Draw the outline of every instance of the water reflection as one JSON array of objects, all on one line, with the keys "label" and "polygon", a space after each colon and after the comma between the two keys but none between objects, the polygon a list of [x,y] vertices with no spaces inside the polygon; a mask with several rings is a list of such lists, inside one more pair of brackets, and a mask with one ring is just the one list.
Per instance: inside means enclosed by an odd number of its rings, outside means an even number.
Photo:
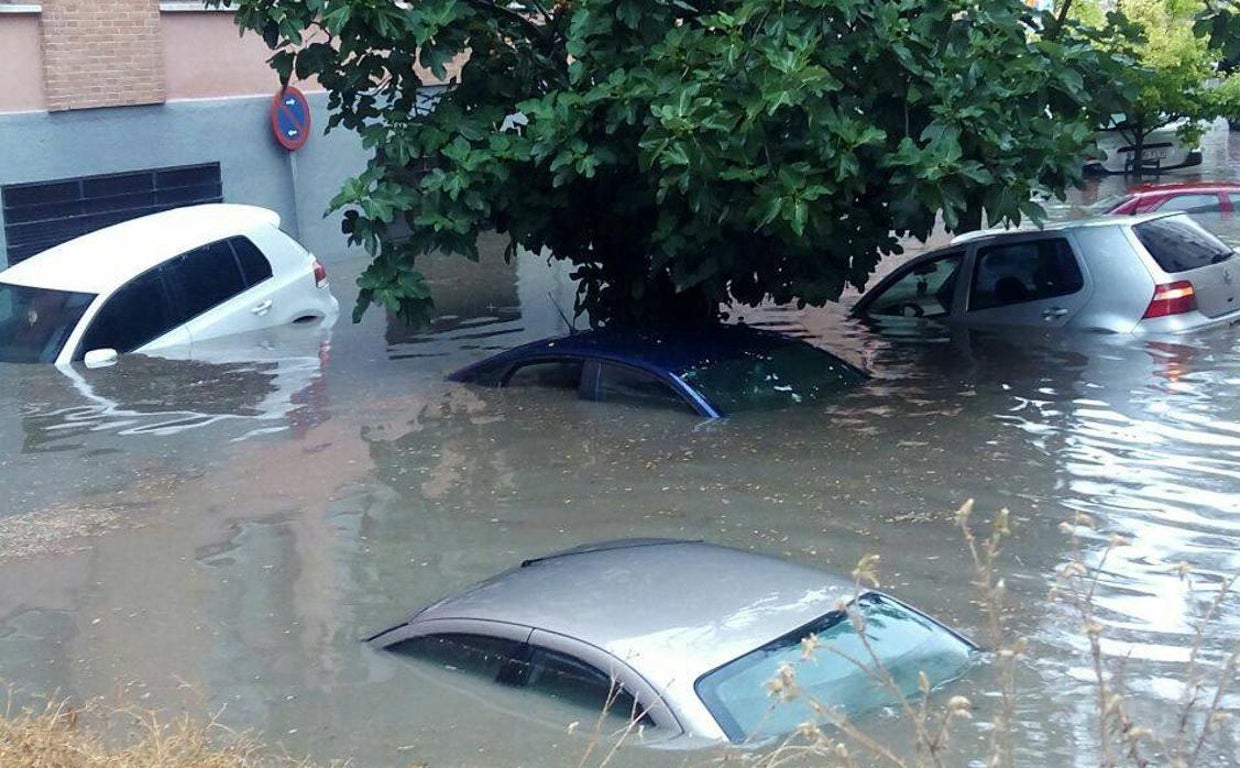
[{"label": "water reflection", "polygon": [[[745,321],[800,334],[868,368],[874,380],[837,400],[703,425],[690,415],[565,399],[556,393],[475,389],[444,384],[443,373],[495,350],[562,331],[573,290],[562,267],[525,253],[512,263],[431,266],[442,313],[432,330],[413,332],[376,312],[298,351],[281,342],[263,352],[195,363],[127,358],[111,369],[61,373],[49,367],[0,367],[0,500],[7,515],[0,518],[0,673],[33,691],[93,696],[128,684],[152,706],[190,704],[321,759],[352,757],[355,764],[546,765],[576,762],[585,745],[553,725],[538,726],[479,703],[487,690],[443,685],[357,642],[408,611],[528,557],[584,542],[627,536],[704,538],[849,571],[864,552],[881,552],[885,587],[976,635],[983,629],[953,511],[967,497],[977,497],[979,514],[1009,506],[1015,532],[1003,563],[1013,605],[1012,628],[1033,642],[1018,708],[1017,763],[1030,766],[1098,764],[1089,660],[1076,616],[1045,597],[1054,574],[1072,555],[1058,523],[1080,512],[1097,520],[1096,532],[1081,529],[1081,556],[1100,571],[1096,602],[1110,652],[1123,659],[1134,708],[1167,733],[1197,620],[1221,579],[1240,568],[1240,401],[1240,329],[1161,339],[1038,337],[860,325],[839,308],[745,310]],[[1216,662],[1240,633],[1240,607],[1228,601],[1202,643],[1204,657]],[[681,757],[622,750],[617,765],[680,765]],[[906,743],[898,717],[866,722],[892,745]],[[1236,754],[1234,724],[1212,753],[1224,764]],[[962,745],[984,735],[990,711],[980,707]],[[970,684],[981,702],[993,682],[982,670]],[[1109,176],[1073,202],[1123,186]],[[1102,559],[1111,533],[1131,542]],[[334,266],[337,286],[348,286],[350,265]],[[1197,569],[1183,580],[1181,560]]]}]

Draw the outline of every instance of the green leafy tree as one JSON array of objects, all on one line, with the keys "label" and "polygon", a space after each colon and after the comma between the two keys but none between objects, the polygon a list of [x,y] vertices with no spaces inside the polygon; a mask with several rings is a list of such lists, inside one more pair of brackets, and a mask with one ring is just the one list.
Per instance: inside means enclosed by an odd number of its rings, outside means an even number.
[{"label": "green leafy tree", "polygon": [[[1184,121],[1178,131],[1182,140],[1194,144],[1203,134],[1203,122],[1221,115],[1218,99],[1209,82],[1217,73],[1220,54],[1197,21],[1207,9],[1202,0],[1119,0],[1113,3],[1114,11],[1104,13],[1102,0],[1077,0],[1073,9],[1081,21],[1097,28],[1095,39],[1117,59],[1125,61],[1127,66],[1110,70],[1117,84],[1100,92],[1096,105],[1110,112],[1099,127],[1118,131],[1133,149],[1132,158],[1140,158],[1150,133],[1165,126]],[[1134,161],[1132,171],[1139,174],[1145,166]]]},{"label": "green leafy tree", "polygon": [[1210,92],[1215,113],[1227,118],[1233,130],[1240,128],[1240,3],[1235,0],[1208,0],[1197,17],[1194,30],[1197,35],[1206,37],[1219,58],[1218,69],[1223,78],[1217,87]]},{"label": "green leafy tree", "polygon": [[[424,319],[432,305],[416,259],[434,250],[477,258],[478,233],[495,230],[509,238],[509,257],[520,247],[573,262],[581,282],[576,309],[597,322],[708,321],[725,305],[773,301],[818,305],[837,299],[847,284],[862,286],[882,255],[898,252],[901,236],[927,237],[939,219],[950,232],[1041,214],[1035,196],[1061,193],[1078,178],[1093,119],[1087,111],[1104,64],[1089,41],[1071,33],[1040,34],[1024,7],[1010,0],[563,0],[548,4],[533,0],[208,0],[237,9],[237,23],[264,36],[281,78],[314,76],[330,92],[331,124],[357,131],[373,155],[365,171],[347,182],[332,204],[344,214],[344,232],[371,252],[354,318],[375,302],[411,320]],[[444,80],[453,61],[463,63],[457,76],[428,98],[427,80]]]},{"label": "green leafy tree", "polygon": [[1202,7],[1195,20],[1194,31],[1198,36],[1207,38],[1211,47],[1218,53],[1220,71],[1229,75],[1240,68],[1240,3],[1236,0],[1205,0]]}]

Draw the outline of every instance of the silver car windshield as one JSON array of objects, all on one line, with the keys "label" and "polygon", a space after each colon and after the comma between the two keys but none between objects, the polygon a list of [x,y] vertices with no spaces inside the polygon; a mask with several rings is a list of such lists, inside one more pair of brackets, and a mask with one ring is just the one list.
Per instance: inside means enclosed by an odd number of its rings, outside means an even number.
[{"label": "silver car windshield", "polygon": [[[698,694],[731,741],[738,742],[789,733],[806,721],[821,721],[812,704],[838,709],[850,717],[893,702],[896,697],[872,676],[873,660],[856,627],[842,611],[833,611],[795,632],[782,637],[701,677],[696,684]],[[932,620],[899,603],[875,593],[867,593],[853,604],[864,619],[865,640],[905,697],[919,692],[919,672],[924,672],[934,687],[960,676],[972,656],[973,646]],[[787,664],[794,671],[798,694],[792,698],[773,695],[767,684],[780,677],[780,669]],[[802,643],[810,635],[817,636],[816,647],[806,655],[813,643]]]},{"label": "silver car windshield", "polygon": [[0,362],[32,363],[37,362],[54,362],[65,342],[94,298],[94,294],[56,290],[0,283]]}]

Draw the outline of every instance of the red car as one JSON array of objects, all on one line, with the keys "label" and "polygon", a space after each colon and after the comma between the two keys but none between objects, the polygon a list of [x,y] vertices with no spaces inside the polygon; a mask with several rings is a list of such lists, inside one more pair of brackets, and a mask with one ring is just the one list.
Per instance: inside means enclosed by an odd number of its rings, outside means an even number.
[{"label": "red car", "polygon": [[1136,214],[1156,211],[1160,212],[1181,211],[1193,213],[1228,213],[1240,209],[1240,183],[1226,182],[1192,182],[1168,184],[1149,184],[1134,186],[1126,194],[1101,200],[1091,208],[1098,213],[1121,214]]}]

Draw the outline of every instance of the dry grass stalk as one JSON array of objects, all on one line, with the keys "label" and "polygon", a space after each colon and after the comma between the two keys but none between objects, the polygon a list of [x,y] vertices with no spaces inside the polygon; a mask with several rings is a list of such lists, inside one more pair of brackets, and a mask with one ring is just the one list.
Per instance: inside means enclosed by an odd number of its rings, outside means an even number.
[{"label": "dry grass stalk", "polygon": [[[1089,517],[1080,513],[1070,522],[1060,526],[1071,540],[1069,560],[1058,570],[1050,598],[1068,605],[1074,611],[1088,642],[1097,700],[1100,767],[1167,765],[1177,768],[1191,768],[1203,760],[1203,750],[1220,723],[1232,716],[1223,710],[1223,701],[1240,661],[1240,641],[1233,642],[1223,661],[1212,669],[1203,663],[1202,652],[1205,637],[1227,599],[1233,596],[1239,574],[1234,574],[1220,583],[1213,599],[1195,622],[1174,734],[1168,739],[1134,720],[1124,694],[1122,664],[1114,665],[1103,649],[1103,624],[1096,618],[1094,598],[1100,577],[1114,551],[1128,543],[1120,536],[1110,536],[1096,566],[1088,567],[1085,563],[1079,533],[1081,529],[1096,530],[1096,523]],[[1184,562],[1177,569],[1181,579],[1191,578],[1191,568]]]},{"label": "dry grass stalk", "polygon": [[11,704],[5,716],[0,719],[0,768],[294,768],[311,768],[308,763],[273,754],[248,735],[229,730],[212,719],[204,725],[193,722],[187,717],[164,722],[151,712],[123,711],[119,713],[127,720],[126,737],[114,739],[105,735],[106,727],[86,724],[100,714],[101,723],[116,717],[117,712],[102,712],[99,704],[78,708],[60,700],[50,702],[41,710],[26,709],[15,713]]}]

